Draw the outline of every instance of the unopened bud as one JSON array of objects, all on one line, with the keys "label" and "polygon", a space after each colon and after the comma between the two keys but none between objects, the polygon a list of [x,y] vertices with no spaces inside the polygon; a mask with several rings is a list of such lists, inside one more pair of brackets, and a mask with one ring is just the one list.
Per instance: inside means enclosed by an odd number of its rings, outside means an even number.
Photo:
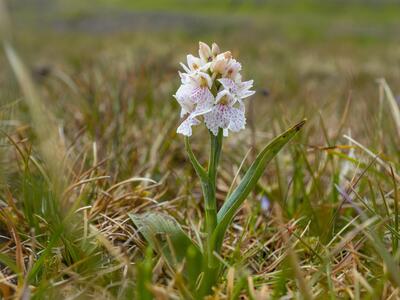
[{"label": "unopened bud", "polygon": [[212,71],[216,73],[223,74],[225,70],[226,66],[226,60],[222,59],[218,60],[217,60],[212,67]]},{"label": "unopened bud", "polygon": [[232,55],[230,51],[227,51],[223,53],[224,58],[228,60],[232,58]]},{"label": "unopened bud", "polygon": [[202,42],[199,42],[199,55],[202,60],[206,62],[209,62],[210,58],[212,58],[212,53],[210,47],[206,44]]},{"label": "unopened bud", "polygon": [[213,56],[217,56],[220,52],[220,50],[219,46],[215,43],[213,43],[212,46],[212,52]]}]

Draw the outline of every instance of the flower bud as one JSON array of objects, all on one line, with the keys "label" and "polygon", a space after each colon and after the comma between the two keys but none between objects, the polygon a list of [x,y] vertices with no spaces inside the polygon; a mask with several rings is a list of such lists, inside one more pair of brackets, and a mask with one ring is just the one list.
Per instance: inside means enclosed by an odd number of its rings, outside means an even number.
[{"label": "flower bud", "polygon": [[227,63],[225,59],[218,59],[212,66],[212,71],[219,74],[224,74]]},{"label": "flower bud", "polygon": [[212,46],[212,53],[214,57],[218,55],[220,53],[220,49],[218,45],[215,43],[213,43]]},{"label": "flower bud", "polygon": [[232,53],[229,51],[225,51],[227,52],[222,53],[225,59],[230,60],[232,57]]},{"label": "flower bud", "polygon": [[199,55],[201,59],[205,62],[210,62],[212,59],[212,53],[210,47],[206,44],[202,42],[199,42]]}]

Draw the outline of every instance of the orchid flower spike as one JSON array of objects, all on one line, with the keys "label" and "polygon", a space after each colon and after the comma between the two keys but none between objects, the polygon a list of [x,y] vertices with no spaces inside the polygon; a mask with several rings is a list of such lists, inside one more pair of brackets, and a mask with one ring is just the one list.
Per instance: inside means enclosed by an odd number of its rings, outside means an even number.
[{"label": "orchid flower spike", "polygon": [[181,108],[181,116],[184,120],[178,128],[177,132],[186,136],[192,136],[192,126],[199,125],[203,121],[212,134],[217,135],[220,128],[223,129],[224,136],[228,135],[229,131],[237,132],[245,128],[246,121],[245,114],[245,107],[243,100],[253,95],[256,92],[250,89],[253,87],[253,80],[243,81],[240,73],[242,69],[241,65],[237,60],[233,58],[230,51],[221,53],[219,46],[214,42],[211,47],[203,42],[199,42],[199,57],[189,54],[186,59],[186,64],[180,63],[184,71],[179,73],[181,80],[181,85],[174,96]]}]

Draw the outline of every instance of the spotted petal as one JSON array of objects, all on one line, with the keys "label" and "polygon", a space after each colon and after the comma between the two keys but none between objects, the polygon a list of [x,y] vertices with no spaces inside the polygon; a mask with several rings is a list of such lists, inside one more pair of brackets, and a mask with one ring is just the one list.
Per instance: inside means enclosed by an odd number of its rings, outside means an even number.
[{"label": "spotted petal", "polygon": [[222,78],[218,81],[222,84],[223,88],[227,90],[234,96],[235,100],[241,102],[241,100],[246,98],[256,93],[255,92],[249,89],[252,88],[253,84],[253,80],[242,82],[237,83],[233,80],[228,78]]},{"label": "spotted petal", "polygon": [[204,101],[213,101],[214,99],[214,97],[210,91],[207,87],[198,87],[191,90],[190,98],[192,102],[196,103],[200,103]]},{"label": "spotted petal", "polygon": [[180,116],[182,117],[186,114],[192,112],[195,106],[194,102],[191,98],[192,90],[193,90],[192,86],[187,84],[182,84],[179,88],[174,96],[177,101],[181,107],[181,112]]},{"label": "spotted petal", "polygon": [[222,78],[218,80],[222,85],[224,89],[225,89],[232,93],[237,93],[238,89],[238,85],[231,79],[227,78]]},{"label": "spotted petal", "polygon": [[189,117],[184,121],[183,121],[179,127],[177,129],[177,133],[187,136],[191,136],[192,134],[192,126],[194,126],[200,124],[200,121],[195,118]]},{"label": "spotted petal", "polygon": [[232,107],[230,111],[231,115],[230,116],[229,130],[234,131],[232,132],[237,132],[245,128],[246,121],[244,109],[244,105],[243,107],[242,104],[240,108],[236,108]]},{"label": "spotted petal", "polygon": [[206,93],[205,97],[201,98],[197,103],[197,104],[194,110],[192,111],[191,116],[194,117],[198,116],[203,115],[211,111],[213,107],[214,103],[214,98],[212,94],[211,93]]},{"label": "spotted petal", "polygon": [[204,116],[205,123],[208,129],[215,135],[219,134],[218,133],[219,128],[223,128],[224,129],[228,128],[230,121],[231,111],[232,107],[226,105],[218,104],[216,105],[215,105],[212,111],[208,113]]}]

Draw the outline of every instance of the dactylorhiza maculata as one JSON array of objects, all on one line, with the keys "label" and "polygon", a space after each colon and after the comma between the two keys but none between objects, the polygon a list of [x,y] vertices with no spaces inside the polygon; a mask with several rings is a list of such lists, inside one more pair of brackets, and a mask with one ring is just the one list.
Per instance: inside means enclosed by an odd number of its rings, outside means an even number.
[{"label": "dactylorhiza maculata", "polygon": [[192,136],[192,126],[201,124],[202,119],[206,126],[215,136],[218,134],[219,128],[223,129],[223,135],[227,136],[230,131],[237,132],[245,128],[246,121],[244,99],[256,93],[250,89],[253,87],[253,80],[243,81],[240,72],[242,68],[241,64],[235,59],[229,51],[221,53],[218,45],[214,43],[211,48],[206,44],[200,41],[199,46],[199,57],[191,55],[187,55],[187,65],[181,63],[185,72],[179,72],[181,80],[181,85],[174,96],[181,107],[181,116],[184,120],[178,128],[176,132],[188,136]]},{"label": "dactylorhiza maculata", "polygon": [[[140,227],[145,222],[151,223],[151,228],[156,228],[157,233],[164,232],[174,235],[174,240],[186,241],[187,250],[181,249],[185,253],[193,253],[181,259],[186,262],[191,274],[188,278],[193,275],[192,281],[195,292],[193,299],[200,299],[212,293],[212,287],[216,284],[223,269],[220,259],[225,234],[234,217],[263,174],[266,166],[282,148],[303,126],[305,121],[299,123],[274,139],[263,148],[251,165],[236,188],[228,194],[222,205],[218,210],[216,195],[216,188],[218,168],[222,148],[223,136],[227,136],[230,131],[237,132],[245,128],[246,121],[244,100],[255,93],[252,89],[254,80],[242,81],[241,70],[241,64],[235,59],[229,51],[221,53],[219,47],[214,43],[210,48],[206,43],[199,42],[199,57],[187,55],[187,65],[181,64],[185,72],[179,72],[181,80],[181,85],[174,96],[181,107],[181,117],[183,121],[176,131],[185,136],[185,149],[199,179],[202,187],[204,202],[204,238],[202,248],[188,237],[182,237],[183,230],[172,230],[173,225],[164,226],[165,218],[161,216],[155,224],[156,217],[149,217],[139,219],[133,215],[134,222]],[[190,145],[189,138],[192,134],[192,127],[201,124],[203,120],[210,133],[210,154],[207,167],[203,166],[195,156]],[[190,259],[196,259],[196,263],[189,263]],[[184,247],[184,243],[179,243],[178,247]]]}]

